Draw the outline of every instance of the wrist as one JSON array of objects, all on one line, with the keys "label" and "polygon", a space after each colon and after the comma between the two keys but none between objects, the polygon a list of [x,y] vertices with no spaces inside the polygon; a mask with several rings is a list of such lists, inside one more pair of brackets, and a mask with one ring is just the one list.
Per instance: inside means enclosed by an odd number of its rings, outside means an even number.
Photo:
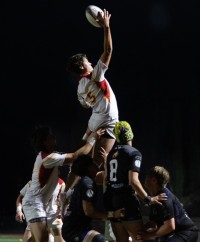
[{"label": "wrist", "polygon": [[145,204],[150,205],[151,203],[151,196],[147,195],[143,200],[144,200]]},{"label": "wrist", "polygon": [[16,211],[17,213],[22,212],[22,207],[23,206],[19,205],[16,207]]},{"label": "wrist", "polygon": [[92,136],[92,137],[87,140],[87,144],[88,143],[93,146],[95,144],[96,140],[96,138]]}]

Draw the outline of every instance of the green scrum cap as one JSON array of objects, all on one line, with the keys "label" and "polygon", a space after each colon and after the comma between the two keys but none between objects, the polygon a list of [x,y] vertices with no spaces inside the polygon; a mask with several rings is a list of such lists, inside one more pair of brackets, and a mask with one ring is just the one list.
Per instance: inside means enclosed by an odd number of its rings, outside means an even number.
[{"label": "green scrum cap", "polygon": [[114,128],[114,132],[116,139],[117,142],[120,143],[127,143],[129,141],[133,140],[134,135],[132,131],[131,127],[129,123],[125,121],[120,121],[116,123]]}]

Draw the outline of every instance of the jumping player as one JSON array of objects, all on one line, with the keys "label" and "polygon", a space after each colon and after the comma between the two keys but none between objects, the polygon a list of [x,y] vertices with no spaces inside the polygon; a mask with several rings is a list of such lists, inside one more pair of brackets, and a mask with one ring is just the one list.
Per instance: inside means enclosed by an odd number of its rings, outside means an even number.
[{"label": "jumping player", "polygon": [[104,49],[97,63],[93,68],[86,55],[87,54],[77,54],[70,57],[67,66],[68,70],[76,74],[79,78],[79,82],[77,91],[79,103],[85,108],[92,108],[92,114],[88,122],[88,126],[87,130],[82,139],[86,140],[89,134],[95,131],[100,128],[105,128],[105,134],[99,139],[95,145],[93,160],[99,167],[102,163],[102,159],[98,156],[98,152],[99,147],[103,147],[108,154],[115,142],[115,136],[113,132],[114,125],[118,120],[118,108],[116,98],[114,93],[109,83],[104,75],[109,65],[111,58],[113,49],[112,42],[111,32],[110,27],[110,20],[111,14],[106,10],[104,10],[104,17],[99,12],[98,17],[98,21],[102,26],[104,30]]}]

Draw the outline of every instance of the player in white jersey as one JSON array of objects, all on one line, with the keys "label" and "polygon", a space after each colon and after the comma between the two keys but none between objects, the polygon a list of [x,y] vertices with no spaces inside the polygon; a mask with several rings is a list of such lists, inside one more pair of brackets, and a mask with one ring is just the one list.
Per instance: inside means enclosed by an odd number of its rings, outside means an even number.
[{"label": "player in white jersey", "polygon": [[[65,187],[65,182],[61,179],[59,177],[57,184],[57,185],[48,204],[46,209],[47,213],[47,217],[49,236],[49,242],[55,241],[56,242],[64,242],[64,240],[62,237],[62,231],[61,231],[63,223],[61,217],[61,209],[62,211],[60,200],[60,194],[64,191]],[[20,222],[22,223],[25,218],[25,217],[22,210],[22,200],[30,186],[31,182],[30,180],[20,191],[20,193],[18,197],[17,196],[16,205],[17,209],[16,212],[16,221]],[[28,242],[32,241],[32,236],[30,226],[28,222],[23,237],[23,242]]]},{"label": "player in white jersey", "polygon": [[93,132],[88,139],[85,145],[73,153],[60,154],[54,151],[56,147],[56,138],[52,133],[50,127],[39,127],[34,133],[32,137],[33,141],[34,148],[38,153],[33,169],[31,181],[31,184],[24,197],[22,201],[22,206],[25,216],[27,222],[30,223],[31,232],[36,242],[44,242],[48,241],[47,218],[47,205],[56,187],[59,176],[59,166],[68,165],[72,164],[75,159],[84,154],[88,154],[91,150],[96,140],[100,135],[105,132],[101,129],[96,132]]},{"label": "player in white jersey", "polygon": [[101,157],[99,157],[98,152],[99,147],[103,147],[108,154],[113,146],[115,141],[115,137],[113,131],[115,124],[118,120],[118,108],[116,98],[114,93],[109,83],[104,75],[109,65],[111,59],[113,47],[112,44],[112,39],[110,27],[110,19],[111,15],[108,11],[104,10],[104,17],[100,13],[98,16],[98,22],[102,25],[104,32],[104,47],[103,52],[100,57],[97,63],[93,68],[86,55],[82,53],[74,55],[69,58],[68,65],[68,70],[78,75],[79,79],[79,83],[77,91],[78,99],[81,104],[84,108],[92,108],[92,114],[88,122],[88,126],[87,130],[82,139],[86,140],[90,132],[94,132],[99,128],[105,128],[106,132],[101,137],[95,145],[94,156],[94,162],[100,166],[102,163]]},{"label": "player in white jersey", "polygon": [[[15,218],[17,222],[23,223],[23,220],[25,220],[25,218],[24,214],[22,210],[22,200],[27,190],[28,189],[29,189],[31,182],[30,180],[20,191],[20,192],[16,200],[16,214]],[[27,223],[27,226],[24,232],[23,238],[23,242],[30,242],[32,241],[32,237],[30,228]]]}]

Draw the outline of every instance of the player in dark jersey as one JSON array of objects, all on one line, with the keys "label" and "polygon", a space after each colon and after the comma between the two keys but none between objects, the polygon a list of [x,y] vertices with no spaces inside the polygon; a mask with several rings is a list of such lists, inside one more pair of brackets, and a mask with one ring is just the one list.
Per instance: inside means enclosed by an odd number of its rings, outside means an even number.
[{"label": "player in dark jersey", "polygon": [[79,175],[80,179],[76,185],[75,185],[73,193],[72,193],[68,210],[63,222],[63,238],[68,242],[88,242],[86,241],[95,242],[105,242],[104,236],[92,228],[92,218],[103,220],[101,219],[106,219],[109,217],[123,217],[123,208],[113,212],[102,211],[95,207],[96,203],[97,195],[97,189],[95,181],[95,177],[99,169],[90,156],[86,156],[82,156],[77,159],[78,166],[78,170],[75,172]]},{"label": "player in dark jersey", "polygon": [[149,191],[152,195],[156,195],[161,192],[167,193],[168,199],[162,202],[164,206],[152,205],[150,207],[150,214],[149,219],[151,220],[147,224],[147,231],[137,236],[138,240],[153,240],[159,238],[159,242],[196,242],[198,239],[198,229],[192,220],[188,216],[183,206],[177,197],[166,187],[169,182],[170,178],[169,172],[163,167],[159,166],[155,166],[151,168],[145,179],[145,185]]},{"label": "player in dark jersey", "polygon": [[161,204],[159,200],[166,200],[166,194],[160,194],[154,197],[150,197],[144,189],[140,182],[139,177],[140,168],[142,160],[142,156],[139,150],[132,146],[133,133],[131,127],[129,123],[125,121],[121,121],[116,123],[114,130],[116,137],[117,142],[115,146],[108,155],[107,159],[105,184],[106,190],[104,194],[105,209],[113,211],[122,207],[125,208],[125,217],[118,219],[111,219],[111,225],[117,241],[129,242],[129,236],[131,236],[132,240],[135,241],[137,233],[143,229],[143,224],[139,201],[137,197],[138,196],[146,202],[150,203],[154,203]]}]

